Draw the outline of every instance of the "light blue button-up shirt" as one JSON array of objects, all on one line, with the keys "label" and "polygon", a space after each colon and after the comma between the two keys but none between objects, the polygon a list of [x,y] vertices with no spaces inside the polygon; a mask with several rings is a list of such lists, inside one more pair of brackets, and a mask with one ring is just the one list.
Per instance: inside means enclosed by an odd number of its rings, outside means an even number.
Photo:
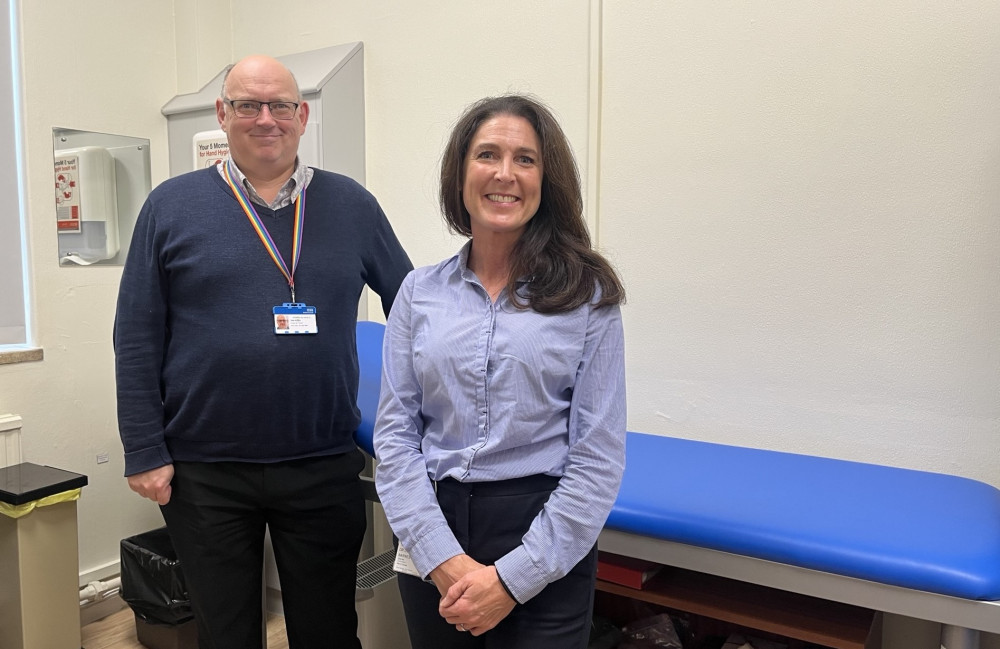
[{"label": "light blue button-up shirt", "polygon": [[457,255],[437,265],[416,269],[404,280],[390,314],[385,337],[382,388],[374,439],[377,457],[376,486],[390,525],[422,576],[463,551],[438,507],[432,481],[451,478],[464,482],[496,481],[538,474],[562,476],[558,486],[517,547],[495,563],[499,575],[516,599],[523,603],[566,574],[593,546],[617,495],[624,467],[626,418],[623,329],[619,307],[584,305],[567,313],[547,314],[515,309],[504,292],[494,304],[468,265],[469,243]]}]

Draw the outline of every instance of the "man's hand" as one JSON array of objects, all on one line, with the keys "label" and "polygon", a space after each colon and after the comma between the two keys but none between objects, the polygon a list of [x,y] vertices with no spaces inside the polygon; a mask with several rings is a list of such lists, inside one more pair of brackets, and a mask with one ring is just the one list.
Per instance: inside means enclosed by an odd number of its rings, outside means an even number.
[{"label": "man's hand", "polygon": [[476,636],[480,635],[493,628],[511,612],[516,604],[501,584],[495,566],[484,566],[465,574],[449,588],[439,604],[439,612],[447,621],[461,631],[468,631]]},{"label": "man's hand", "polygon": [[161,505],[165,505],[169,502],[171,495],[171,483],[174,473],[174,468],[171,463],[148,471],[132,475],[127,477],[129,487],[141,496],[154,501]]}]

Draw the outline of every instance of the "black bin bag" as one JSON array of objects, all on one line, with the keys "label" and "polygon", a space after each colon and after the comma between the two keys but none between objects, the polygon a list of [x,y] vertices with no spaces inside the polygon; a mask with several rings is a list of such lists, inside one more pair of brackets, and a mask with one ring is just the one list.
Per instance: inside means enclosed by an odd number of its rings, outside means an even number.
[{"label": "black bin bag", "polygon": [[193,616],[180,563],[175,554],[167,529],[164,527],[124,539],[120,542],[121,566],[121,579],[120,594],[138,618],[150,624],[176,626],[191,620]]}]

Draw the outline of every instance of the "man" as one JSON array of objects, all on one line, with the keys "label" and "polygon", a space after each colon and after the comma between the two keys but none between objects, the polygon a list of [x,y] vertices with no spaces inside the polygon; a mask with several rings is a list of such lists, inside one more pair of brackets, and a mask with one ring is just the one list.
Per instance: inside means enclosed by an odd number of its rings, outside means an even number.
[{"label": "man", "polygon": [[[374,197],[350,178],[304,166],[296,153],[310,113],[289,70],[271,57],[251,56],[230,67],[216,106],[218,120],[227,135],[231,156],[224,163],[167,180],[150,194],[139,216],[121,282],[114,333],[119,421],[130,488],[159,504],[184,572],[202,647],[245,649],[261,646],[263,537],[269,529],[281,585],[290,647],[359,647],[354,599],[356,563],[364,531],[364,505],[358,474],[364,462],[351,437],[361,419],[355,405],[358,380],[355,334],[358,300],[366,283],[379,294],[386,315],[411,264]],[[278,332],[277,315],[296,316],[296,330]]]}]

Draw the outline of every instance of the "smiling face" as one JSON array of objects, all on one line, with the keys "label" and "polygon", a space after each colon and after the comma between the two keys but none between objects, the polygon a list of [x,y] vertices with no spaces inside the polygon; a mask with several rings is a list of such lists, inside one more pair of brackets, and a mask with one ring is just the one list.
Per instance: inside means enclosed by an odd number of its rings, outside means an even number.
[{"label": "smiling face", "polygon": [[232,100],[281,101],[301,103],[291,120],[275,120],[267,107],[262,109],[256,118],[237,117],[231,106],[219,99],[216,103],[217,115],[221,127],[227,134],[231,154],[238,167],[251,178],[272,178],[291,173],[294,168],[299,142],[308,118],[308,105],[301,101],[294,78],[285,66],[272,58],[255,56],[239,61],[230,72],[225,83],[225,97]]},{"label": "smiling face", "polygon": [[490,234],[516,240],[537,211],[540,203],[543,171],[540,143],[536,132],[528,120],[514,115],[500,114],[482,123],[472,138],[464,163],[462,196],[464,204],[470,215],[470,222],[473,238]]}]

